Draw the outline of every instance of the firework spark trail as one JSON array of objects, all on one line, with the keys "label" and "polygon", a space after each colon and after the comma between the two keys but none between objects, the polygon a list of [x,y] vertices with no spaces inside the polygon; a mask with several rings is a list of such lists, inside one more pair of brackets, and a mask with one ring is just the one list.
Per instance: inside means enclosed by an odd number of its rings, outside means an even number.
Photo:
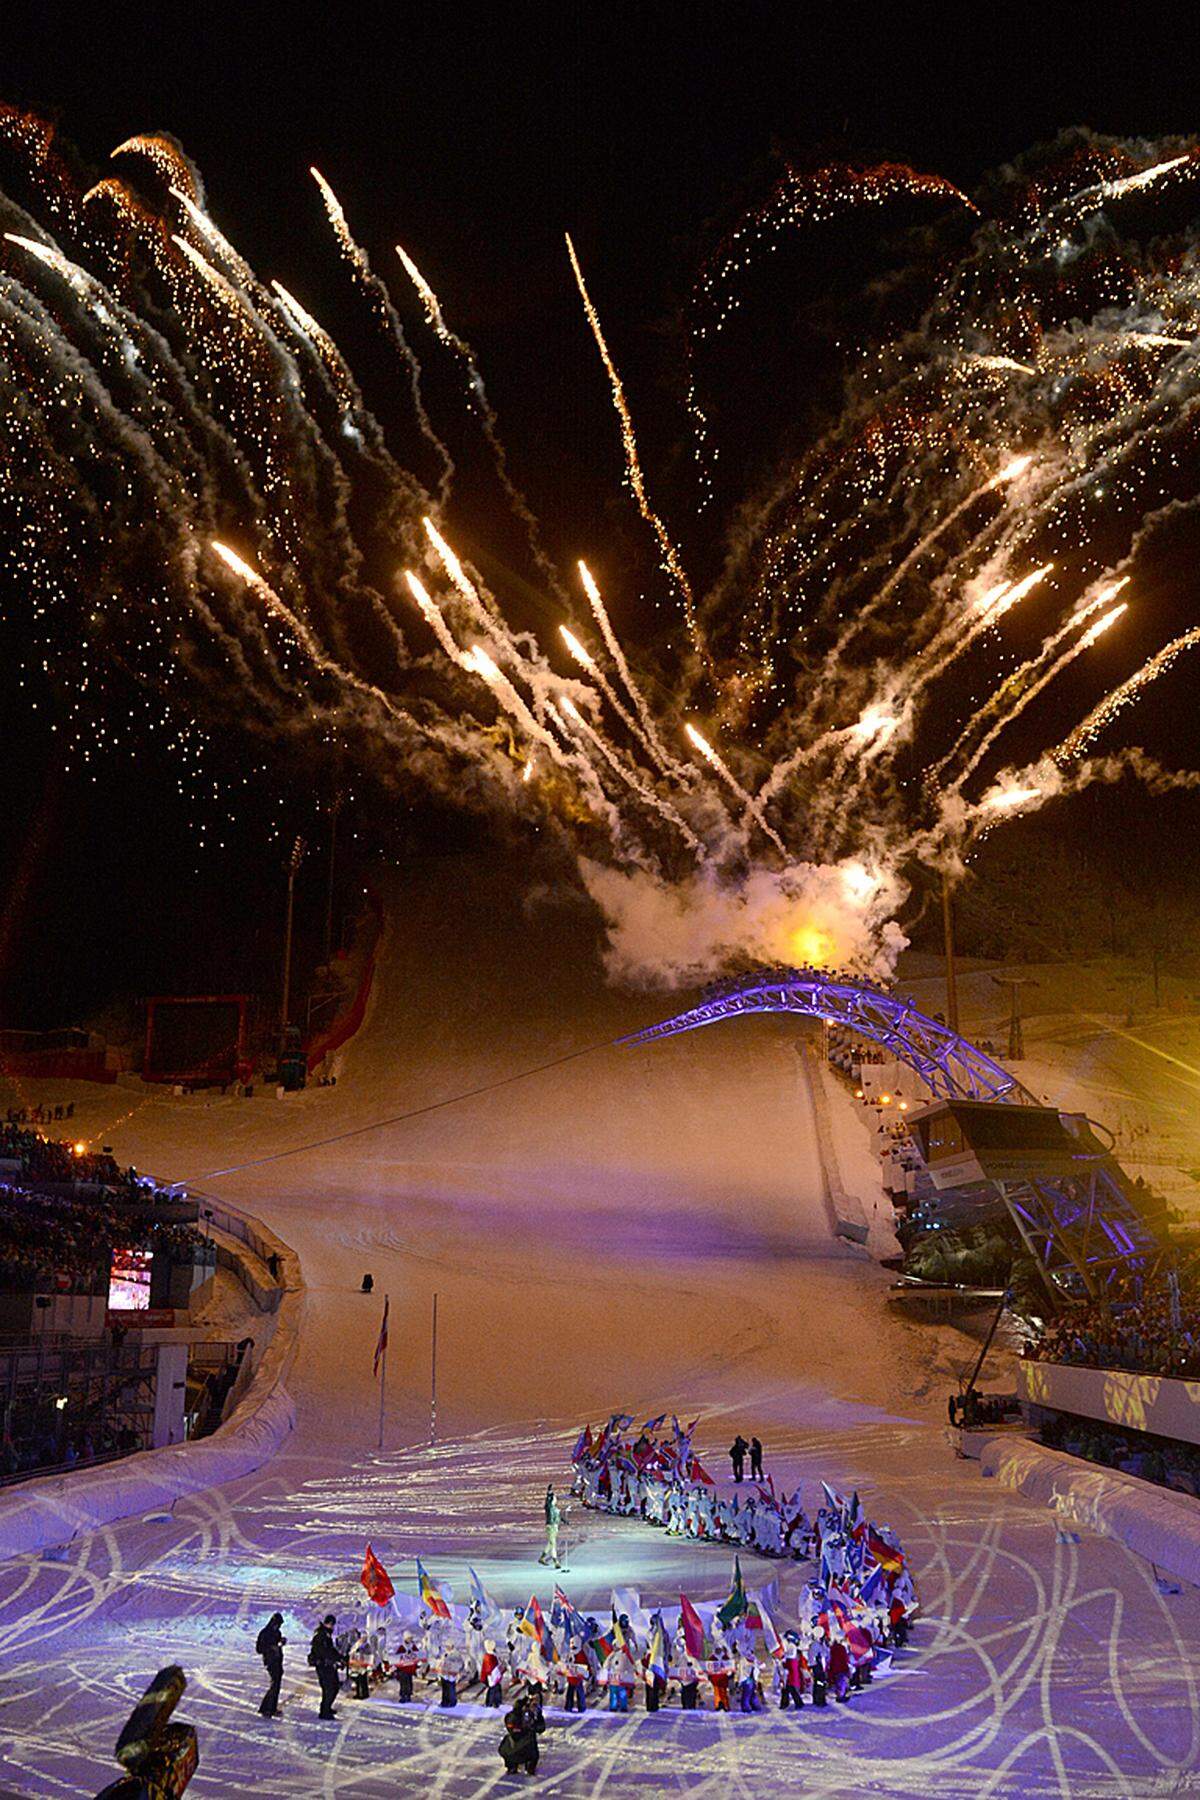
[{"label": "firework spark trail", "polygon": [[[492,691],[501,707],[510,714],[533,741],[542,745],[558,765],[573,772],[594,813],[605,823],[615,843],[623,836],[623,823],[619,813],[609,800],[598,780],[591,764],[579,750],[564,749],[558,738],[546,729],[530,710],[522,697],[481,645],[474,644],[469,652],[470,666]],[[567,743],[571,744],[571,735],[551,702],[543,702]]]},{"label": "firework spark trail", "polygon": [[374,701],[393,719],[416,731],[425,731],[407,710],[399,706],[377,685],[364,679],[328,655],[312,632],[262,576],[221,540],[213,539],[210,546],[231,571],[250,586],[263,600],[269,609],[284,623],[317,669],[333,677],[335,681]]},{"label": "firework spark trail", "polygon": [[257,296],[261,299],[270,299],[268,294],[249,265],[200,206],[181,189],[173,185],[170,190],[173,197],[179,202],[192,225],[221,260],[227,264],[237,282],[249,297]]},{"label": "firework spark trail", "polygon": [[580,560],[577,565],[582,585],[600,629],[603,639],[637,715],[641,728],[640,735],[648,751],[663,772],[678,777],[691,775],[689,771],[669,754],[658,733],[652,712],[633,676],[619,640],[613,628],[604,602],[596,582],[585,562]]},{"label": "firework spark trail", "polygon": [[422,395],[420,364],[407,339],[401,321],[384,282],[375,273],[365,252],[353,237],[341,205],[329,184],[318,169],[311,167],[310,172],[318,186],[339,247],[390,333],[408,371],[410,395],[419,430],[434,451],[440,464],[439,504],[444,507],[447,503],[455,472],[453,460],[430,420]]},{"label": "firework spark trail", "polygon": [[365,409],[360,391],[340,351],[332,338],[279,281],[273,279],[271,286],[278,304],[292,328],[309,342],[328,378],[331,390],[347,416],[361,415]]},{"label": "firework spark trail", "polygon": [[910,703],[925,689],[941,676],[982,634],[990,630],[1052,572],[1054,563],[1048,563],[1036,569],[1015,584],[1005,582],[985,594],[966,617],[951,623],[928,650],[922,653],[911,673],[903,682],[901,691],[905,700]]},{"label": "firework spark trail", "polygon": [[566,626],[559,626],[560,635],[570,655],[592,678],[621,721],[643,746],[664,774],[673,774],[672,766],[658,756],[654,742],[642,728],[638,720],[623,703],[605,674],[588,651]]},{"label": "firework spark trail", "polygon": [[1064,765],[1078,759],[1100,733],[1127,706],[1136,701],[1147,687],[1170,669],[1181,654],[1200,645],[1200,628],[1193,628],[1174,639],[1146,661],[1138,671],[1103,698],[1071,733],[1049,753],[1056,764]]},{"label": "firework spark trail", "polygon": [[424,306],[429,323],[437,336],[463,363],[469,395],[493,459],[495,470],[509,505],[524,528],[529,550],[535,564],[557,598],[565,604],[568,598],[557,570],[542,544],[539,523],[525,495],[512,478],[508,465],[508,452],[500,435],[498,417],[488,395],[475,353],[470,344],[448,326],[438,297],[413,260],[401,245],[396,244],[396,251]]},{"label": "firework spark trail", "polygon": [[1102,584],[1095,593],[1082,599],[1069,619],[1040,646],[1037,652],[1009,675],[966,723],[950,749],[927,769],[925,780],[934,785],[945,769],[964,749],[970,739],[979,728],[987,725],[1007,706],[1010,696],[1020,693],[1025,682],[1037,674],[1068,637],[1095,612],[1112,600],[1129,583],[1130,577],[1126,575]]},{"label": "firework spark trail", "polygon": [[1024,690],[1003,716],[990,727],[950,786],[957,790],[973,772],[996,740],[1046,688],[1107,631],[1128,608],[1128,602],[1122,602],[1084,632],[1076,643],[1056,658],[1045,671]]},{"label": "firework spark trail", "polygon": [[788,851],[783,841],[770,824],[757,800],[736,779],[720,755],[695,727],[688,723],[683,727],[688,738],[709,764],[725,782],[763,833],[775,846],[786,860],[790,860]]},{"label": "firework spark trail", "polygon": [[128,154],[144,156],[168,185],[185,191],[196,205],[203,205],[203,185],[196,167],[176,144],[161,133],[142,133],[133,135],[116,146],[110,154],[110,160]]},{"label": "firework spark trail", "polygon": [[586,718],[569,695],[562,695],[560,702],[562,711],[593,746],[618,776],[648,807],[657,813],[678,832],[700,861],[704,860],[706,853],[702,843],[674,807],[655,792],[648,783],[644,782]]},{"label": "firework spark trail", "polygon": [[706,664],[708,659],[701,632],[692,588],[664,522],[650,503],[640,462],[635,430],[621,379],[609,351],[598,314],[590,297],[571,237],[567,234],[566,241],[569,258],[588,322],[609,379],[613,403],[620,423],[628,480],[642,516],[651,527],[658,540],[666,568],[674,580],[682,600],[686,625],[694,647]]},{"label": "firework spark trail", "polygon": [[414,599],[445,653],[450,660],[465,669],[473,669],[475,664],[468,654],[460,649],[446,624],[443,614],[414,572],[405,570],[405,580]]},{"label": "firework spark trail", "polygon": [[721,333],[742,302],[729,286],[731,275],[744,273],[756,253],[776,251],[783,232],[808,222],[821,223],[848,207],[865,204],[880,205],[899,192],[954,199],[974,213],[979,211],[965,193],[941,176],[926,174],[901,164],[880,164],[859,170],[845,164],[831,164],[805,175],[790,167],[769,200],[733,231],[718,255],[696,283],[691,298],[691,311],[696,312],[702,303],[717,305],[713,320],[690,328],[686,348],[686,406],[693,429],[694,452],[701,489],[697,510],[702,513],[713,498],[713,469],[719,451],[708,449],[710,434],[708,417],[699,399],[695,368],[695,341]]},{"label": "firework spark trail", "polygon": [[[70,347],[52,316],[22,288],[16,288],[16,297],[26,294],[25,315],[42,343],[47,344],[60,372],[70,369],[80,389],[111,433],[131,466],[140,466],[160,504],[169,511],[181,505],[184,497],[178,473],[166,462],[146,429],[118,406],[99,369]],[[100,282],[53,247],[7,233],[5,238],[28,252],[65,281],[78,300],[116,338],[127,344],[124,309]],[[194,583],[194,561],[184,547],[179,561],[188,568],[189,599],[194,613],[224,653],[234,671],[252,686],[255,680],[239,638],[220,621]],[[277,724],[282,721],[271,697],[259,691],[258,699]],[[269,652],[269,640],[260,632],[262,647]]]},{"label": "firework spark trail", "polygon": [[1023,455],[1013,459],[986,482],[970,491],[916,543],[884,583],[879,592],[859,613],[844,632],[833,654],[841,655],[870,619],[874,617],[889,600],[911,569],[933,549],[945,532],[977,504],[982,497],[1015,480],[1028,469],[1033,460],[1032,455]]}]

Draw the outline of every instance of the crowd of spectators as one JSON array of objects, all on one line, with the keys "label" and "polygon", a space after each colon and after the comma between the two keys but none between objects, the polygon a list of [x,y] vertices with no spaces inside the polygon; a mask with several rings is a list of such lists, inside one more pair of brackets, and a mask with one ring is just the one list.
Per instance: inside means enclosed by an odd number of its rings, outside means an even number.
[{"label": "crowd of spectators", "polygon": [[1200,1496],[1200,1449],[1186,1443],[1059,1413],[1044,1419],[1040,1428],[1040,1441],[1053,1448],[1193,1496]]},{"label": "crowd of spectators", "polygon": [[1023,1355],[1039,1360],[1192,1379],[1200,1377],[1200,1270],[1160,1274],[1153,1279],[1128,1275],[1105,1302],[1091,1302],[1048,1323],[1040,1335],[1023,1346]]},{"label": "crowd of spectators", "polygon": [[108,1192],[86,1198],[41,1192],[25,1187],[0,1185],[0,1286],[27,1288],[31,1282],[49,1281],[62,1291],[105,1292],[114,1249],[139,1249],[167,1252],[173,1261],[192,1258],[201,1235],[190,1225],[171,1223],[147,1223],[143,1214],[131,1211],[115,1194]]},{"label": "crowd of spectators", "polygon": [[0,1127],[0,1160],[20,1162],[22,1173],[33,1181],[66,1182],[78,1180],[115,1184],[122,1180],[122,1173],[110,1151],[91,1152],[82,1144],[47,1137],[23,1114],[15,1116],[10,1115]]}]

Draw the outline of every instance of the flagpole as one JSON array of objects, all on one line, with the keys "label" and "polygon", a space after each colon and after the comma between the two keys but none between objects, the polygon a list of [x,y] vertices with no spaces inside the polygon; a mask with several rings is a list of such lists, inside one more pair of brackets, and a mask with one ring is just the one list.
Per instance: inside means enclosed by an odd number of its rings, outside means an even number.
[{"label": "flagpole", "polygon": [[436,1437],[437,1393],[437,1347],[438,1325],[438,1295],[435,1290],[433,1297],[432,1313],[431,1381],[430,1447],[434,1445]]},{"label": "flagpole", "polygon": [[[384,1444],[385,1401],[387,1354],[387,1337],[385,1332],[382,1349],[380,1375],[379,1417],[378,1426],[378,1450],[382,1451]],[[389,1296],[385,1295],[385,1320],[387,1316]]]}]

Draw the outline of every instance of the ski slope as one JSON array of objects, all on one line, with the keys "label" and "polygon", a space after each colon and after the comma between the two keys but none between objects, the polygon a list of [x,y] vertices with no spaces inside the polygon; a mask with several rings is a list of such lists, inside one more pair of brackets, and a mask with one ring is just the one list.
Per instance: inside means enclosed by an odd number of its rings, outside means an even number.
[{"label": "ski slope", "polygon": [[[316,1615],[353,1606],[367,1538],[401,1584],[417,1554],[462,1595],[469,1562],[499,1598],[514,1604],[551,1585],[536,1564],[545,1481],[564,1477],[577,1424],[613,1410],[701,1414],[696,1446],[716,1469],[735,1430],[758,1431],[777,1481],[857,1486],[871,1515],[897,1526],[915,1564],[926,1616],[899,1671],[844,1708],[743,1720],[679,1715],[550,1723],[537,1783],[553,1795],[757,1795],[769,1786],[817,1795],[1125,1795],[1180,1792],[1200,1755],[1196,1597],[1161,1595],[1147,1566],[1106,1540],[1059,1543],[1050,1514],[986,1483],[944,1443],[945,1394],[973,1349],[958,1333],[904,1321],[885,1309],[886,1273],[832,1236],[794,1021],[752,1019],[628,1052],[611,1040],[672,1006],[604,987],[589,920],[554,896],[526,908],[511,873],[476,856],[395,880],[375,995],[364,1027],[342,1054],[338,1085],[278,1101],[75,1088],[80,1133],[258,1214],[300,1253],[309,1289],[293,1381],[299,1424],[285,1451],[255,1477],[176,1505],[171,1519],[131,1520],[46,1557],[0,1566],[0,1792],[45,1797],[93,1793],[108,1777],[110,1747],[132,1697],[163,1661],[180,1659],[190,1676],[182,1711],[202,1732],[197,1797],[505,1793],[494,1719],[344,1699],[336,1724],[320,1724],[304,1650]],[[571,1598],[601,1608],[617,1582],[666,1601],[726,1592],[729,1557],[643,1525],[575,1513],[568,1529]],[[281,1720],[261,1721],[254,1632],[277,1606],[290,1641]],[[379,1455],[372,1357],[383,1293],[392,1299],[386,1444]],[[429,1450],[430,1304],[439,1295],[438,1444]],[[399,1117],[547,1063],[541,1072],[405,1120]],[[808,1571],[795,1564],[784,1572],[782,1611]],[[780,1569],[747,1557],[752,1587]]]}]

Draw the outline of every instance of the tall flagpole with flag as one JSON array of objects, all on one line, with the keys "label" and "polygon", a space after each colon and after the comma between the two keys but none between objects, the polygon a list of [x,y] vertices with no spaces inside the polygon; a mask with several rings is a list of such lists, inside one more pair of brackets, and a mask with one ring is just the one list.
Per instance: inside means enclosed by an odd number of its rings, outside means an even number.
[{"label": "tall flagpole with flag", "polygon": [[385,1295],[384,1305],[379,1335],[374,1355],[373,1374],[379,1381],[378,1449],[382,1451],[384,1440],[386,1374],[386,1364],[388,1341],[389,1296]]}]

